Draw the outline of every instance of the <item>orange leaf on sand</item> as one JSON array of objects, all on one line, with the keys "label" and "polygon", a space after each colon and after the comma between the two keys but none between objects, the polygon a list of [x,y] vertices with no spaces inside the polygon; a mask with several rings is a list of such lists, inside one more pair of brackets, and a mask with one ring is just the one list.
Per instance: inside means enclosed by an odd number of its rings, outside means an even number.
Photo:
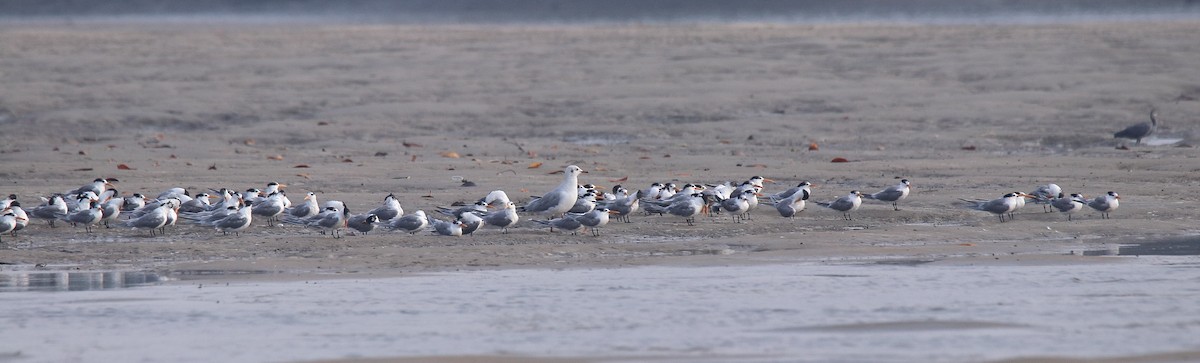
[{"label": "orange leaf on sand", "polygon": [[446,151],[439,154],[443,157],[450,158],[457,158],[455,159],[462,157],[456,152],[450,151]]},{"label": "orange leaf on sand", "polygon": [[610,179],[609,182],[624,182],[628,180],[629,178],[630,177],[626,176],[618,179]]},{"label": "orange leaf on sand", "polygon": [[281,155],[275,154],[277,155],[272,155],[267,157],[267,159],[274,160],[283,160],[283,156]]},{"label": "orange leaf on sand", "polygon": [[808,146],[808,150],[812,151],[816,151],[819,150],[819,147],[817,143],[813,142]]},{"label": "orange leaf on sand", "polygon": [[119,164],[117,167],[117,169],[122,170],[137,170],[132,168],[126,164]]},{"label": "orange leaf on sand", "polygon": [[846,158],[838,157],[833,159],[832,160],[831,162],[835,163],[839,163],[850,162]]},{"label": "orange leaf on sand", "polygon": [[247,139],[243,141],[244,145],[251,146],[255,145],[256,143],[257,142],[253,139]]},{"label": "orange leaf on sand", "polygon": [[528,167],[529,169],[533,169],[538,168],[544,164],[541,162],[532,162],[534,163],[530,163]]}]

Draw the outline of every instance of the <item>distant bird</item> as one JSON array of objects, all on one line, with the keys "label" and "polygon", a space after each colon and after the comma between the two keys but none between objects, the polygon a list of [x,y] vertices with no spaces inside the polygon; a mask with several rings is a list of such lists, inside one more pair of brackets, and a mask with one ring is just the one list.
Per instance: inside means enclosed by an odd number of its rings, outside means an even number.
[{"label": "distant bird", "polygon": [[347,221],[347,227],[359,232],[359,233],[366,234],[374,229],[377,223],[380,219],[378,216],[372,213],[367,213],[369,214],[355,215],[350,217]]},{"label": "distant bird", "polygon": [[965,202],[970,203],[970,207],[977,210],[989,212],[997,215],[1002,223],[1005,221],[1005,216],[1018,208],[1018,198],[1024,198],[1024,193],[1016,192],[1004,194],[1001,198],[985,201],[978,201],[964,200]]},{"label": "distant bird", "polygon": [[414,234],[425,228],[428,224],[428,219],[425,212],[422,210],[418,210],[415,212],[394,218],[388,221],[387,226],[394,230],[401,230],[409,233]]},{"label": "distant bird", "polygon": [[1069,221],[1072,220],[1072,214],[1081,210],[1088,202],[1082,194],[1071,194],[1069,198],[1064,198],[1064,194],[1060,193],[1057,198],[1053,199],[1050,203],[1051,206],[1060,212],[1067,215]]},{"label": "distant bird", "polygon": [[605,207],[598,207],[584,214],[571,214],[570,217],[591,230],[593,236],[599,236],[598,228],[602,227],[608,223],[610,219],[610,213],[614,213]]},{"label": "distant bird", "polygon": [[817,204],[834,210],[842,212],[845,220],[852,220],[851,213],[858,209],[861,205],[861,201],[862,193],[856,190],[853,190],[848,194],[837,199],[832,202],[817,202]]},{"label": "distant bird", "polygon": [[577,233],[583,226],[580,222],[571,216],[567,216],[548,220],[534,220],[536,223],[549,226],[552,233],[556,227],[563,232],[571,232],[572,235],[576,235]]},{"label": "distant bird", "polygon": [[367,214],[373,214],[377,216],[379,220],[389,220],[404,214],[403,209],[397,198],[392,194],[388,194],[384,199],[383,205],[368,212]]},{"label": "distant bird", "polygon": [[1116,192],[1110,191],[1105,194],[1105,195],[1097,197],[1095,199],[1088,203],[1088,206],[1100,212],[1103,219],[1109,219],[1109,213],[1115,210],[1119,207],[1119,196]]},{"label": "distant bird", "polygon": [[[6,208],[0,212],[4,213],[0,218],[0,235],[3,235],[5,233],[13,232],[18,224],[21,218],[16,216],[16,214],[11,210]],[[2,243],[1,239],[0,243]]]},{"label": "distant bird", "polygon": [[483,220],[486,224],[496,226],[501,228],[503,234],[508,234],[508,228],[516,224],[519,220],[519,216],[516,210],[515,203],[508,201],[502,209],[490,212],[482,217]]},{"label": "distant bird", "polygon": [[577,190],[578,184],[578,176],[582,173],[587,173],[576,165],[570,165],[563,169],[564,176],[562,182],[554,189],[526,204],[520,211],[530,213],[541,214],[551,216],[559,216],[571,209],[578,198]]},{"label": "distant bird", "polygon": [[1157,127],[1156,116],[1156,111],[1152,110],[1150,114],[1150,122],[1144,122],[1130,126],[1121,131],[1114,133],[1114,138],[1123,138],[1136,140],[1136,144],[1140,145],[1141,140],[1150,136],[1155,132]]},{"label": "distant bird", "polygon": [[906,179],[902,179],[898,184],[888,187],[881,191],[871,194],[864,194],[862,198],[888,202],[892,202],[894,210],[899,211],[897,204],[897,202],[905,198],[910,193],[910,182]]},{"label": "distant bird", "polygon": [[64,199],[61,195],[54,195],[46,201],[46,204],[40,205],[30,210],[29,214],[34,218],[47,220],[50,226],[54,228],[54,221],[67,215],[68,211],[68,208]]},{"label": "distant bird", "polygon": [[1045,212],[1051,212],[1051,210],[1047,209],[1055,198],[1062,198],[1062,189],[1057,184],[1052,183],[1040,186],[1030,193],[1036,204],[1042,204]]}]

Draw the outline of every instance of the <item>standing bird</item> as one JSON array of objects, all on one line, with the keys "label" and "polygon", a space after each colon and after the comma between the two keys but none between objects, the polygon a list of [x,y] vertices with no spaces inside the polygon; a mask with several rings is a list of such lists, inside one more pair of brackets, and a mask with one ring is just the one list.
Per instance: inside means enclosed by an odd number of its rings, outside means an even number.
[{"label": "standing bird", "polygon": [[806,208],[806,201],[810,196],[808,189],[801,189],[784,198],[773,203],[775,207],[782,217],[786,218],[795,219],[795,215]]},{"label": "standing bird", "polygon": [[1115,210],[1119,207],[1119,196],[1116,192],[1110,191],[1105,194],[1105,195],[1097,197],[1087,204],[1092,208],[1100,212],[1103,219],[1109,219],[1109,213]]},{"label": "standing bird", "polygon": [[852,190],[848,195],[840,197],[832,202],[817,202],[819,205],[838,211],[842,212],[845,220],[852,220],[851,215],[849,215],[860,207],[863,194],[856,190]]},{"label": "standing bird", "polygon": [[[108,187],[111,187],[112,185],[108,179],[100,178],[96,178],[91,184],[83,186],[74,190],[70,191],[64,194],[82,194],[90,191],[91,192],[98,196],[104,193]],[[116,181],[114,178],[110,181]]]},{"label": "standing bird", "polygon": [[484,221],[478,214],[474,213],[465,213],[456,221],[461,222],[462,234],[465,235],[473,234],[473,232],[477,230],[484,225]]},{"label": "standing bird", "polygon": [[906,179],[902,179],[898,184],[888,187],[881,191],[871,194],[864,194],[863,198],[888,202],[892,202],[893,207],[895,211],[899,211],[897,204],[897,202],[905,198],[910,193],[910,182]]},{"label": "standing bird", "polygon": [[136,229],[148,229],[150,232],[150,236],[154,236],[156,230],[166,224],[167,220],[167,209],[173,207],[167,203],[161,203],[146,213],[138,217],[126,221],[123,225]]},{"label": "standing bird", "polygon": [[996,214],[1002,223],[1005,221],[1005,215],[1010,213],[1014,210],[1018,208],[1018,199],[1023,197],[1021,193],[1014,192],[1005,194],[1000,198],[982,202],[978,201],[963,200],[971,204],[970,208]]},{"label": "standing bird", "polygon": [[611,211],[605,207],[598,207],[582,215],[572,215],[570,216],[585,227],[588,227],[591,231],[593,236],[599,236],[598,228],[602,227],[608,223],[610,219],[610,215]]},{"label": "standing bird", "polygon": [[375,214],[379,220],[389,220],[404,214],[403,209],[397,198],[392,194],[388,194],[384,199],[383,205],[368,212],[368,214]]},{"label": "standing bird", "polygon": [[146,202],[146,198],[142,194],[138,193],[134,193],[131,197],[126,197],[122,198],[122,204],[121,209],[123,212],[127,212],[134,211],[145,206]]},{"label": "standing bird", "polygon": [[103,215],[101,222],[104,224],[105,228],[111,228],[109,223],[117,221],[121,213],[121,206],[123,203],[123,198],[117,197],[103,202],[101,210]]},{"label": "standing bird", "polygon": [[1049,204],[1060,212],[1065,213],[1068,217],[1068,221],[1072,220],[1072,214],[1081,210],[1087,203],[1087,201],[1083,195],[1079,194],[1071,194],[1069,198],[1064,198],[1064,195],[1060,193],[1057,198],[1053,199]]},{"label": "standing bird", "polygon": [[47,220],[50,227],[54,228],[54,221],[67,215],[68,211],[68,208],[64,199],[61,195],[55,195],[46,201],[46,204],[40,205],[29,211],[30,215],[35,218]]},{"label": "standing bird", "polygon": [[1149,122],[1144,122],[1130,126],[1121,131],[1114,133],[1114,138],[1123,138],[1136,140],[1136,144],[1139,145],[1142,139],[1150,136],[1156,131],[1157,126],[1155,110],[1151,110]]},{"label": "standing bird", "polygon": [[235,236],[240,236],[240,232],[248,228],[252,224],[253,208],[251,205],[247,204],[242,206],[236,213],[229,215],[224,218],[213,223],[213,226],[224,234],[231,232],[235,233]]},{"label": "standing bird", "polygon": [[482,217],[484,223],[501,228],[503,234],[508,234],[508,228],[516,224],[519,220],[519,216],[516,210],[515,203],[508,201],[502,209],[490,212]]},{"label": "standing bird", "polygon": [[1057,184],[1051,183],[1037,187],[1033,192],[1029,193],[1034,200],[1034,203],[1043,205],[1044,212],[1048,213],[1052,210],[1047,209],[1053,201],[1054,199],[1063,197],[1062,189]]},{"label": "standing bird", "polygon": [[349,210],[343,206],[341,210],[333,206],[327,206],[318,219],[307,224],[309,227],[313,227],[321,229],[323,234],[329,232],[335,238],[341,238],[340,231],[346,227],[347,218],[349,214]]},{"label": "standing bird", "polygon": [[723,211],[727,211],[733,214],[734,222],[741,223],[748,213],[750,208],[749,197],[754,194],[754,189],[745,189],[729,198],[720,201],[720,207]]},{"label": "standing bird", "polygon": [[268,226],[272,226],[276,218],[283,213],[286,208],[283,201],[283,196],[281,192],[273,192],[265,198],[253,204],[252,209],[252,213],[267,218]]},{"label": "standing bird", "polygon": [[563,170],[564,176],[563,181],[554,189],[540,197],[531,201],[521,208],[522,212],[541,214],[549,216],[560,216],[572,208],[578,198],[577,189],[579,175],[587,172],[574,165],[570,165]]},{"label": "standing bird", "polygon": [[428,225],[428,219],[425,212],[422,210],[417,210],[416,212],[391,219],[387,224],[388,227],[394,230],[401,230],[413,234],[417,233]]},{"label": "standing bird", "polygon": [[693,193],[675,202],[666,207],[666,212],[673,215],[684,217],[689,226],[693,226],[695,221],[695,216],[702,213],[706,203],[702,193]]},{"label": "standing bird", "polygon": [[103,214],[100,202],[92,200],[90,203],[88,208],[82,208],[61,218],[61,219],[74,225],[83,224],[87,233],[92,233],[91,227],[103,218]]},{"label": "standing bird", "polygon": [[[807,191],[810,195],[811,191],[812,184],[807,181],[802,181],[795,187],[790,188],[782,192],[775,194],[769,196],[767,200],[775,202],[788,198],[797,193],[801,191]],[[806,200],[807,198],[802,199]]]},{"label": "standing bird", "polygon": [[629,216],[640,210],[640,199],[642,195],[642,191],[638,191],[633,194],[628,194],[628,190],[618,185],[614,187],[614,194],[617,198],[607,203],[606,207],[611,210],[618,219],[630,224]]},{"label": "standing bird", "polygon": [[199,213],[208,210],[211,205],[210,194],[201,192],[195,195],[194,199],[188,201],[182,202],[179,212],[183,213]]}]

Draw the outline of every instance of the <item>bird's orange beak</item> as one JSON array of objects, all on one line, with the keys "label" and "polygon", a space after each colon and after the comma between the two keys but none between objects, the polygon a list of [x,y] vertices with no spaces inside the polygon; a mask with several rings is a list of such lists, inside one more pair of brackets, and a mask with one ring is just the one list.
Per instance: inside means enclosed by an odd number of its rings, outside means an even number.
[{"label": "bird's orange beak", "polygon": [[772,179],[768,178],[764,178],[763,181],[766,183],[774,183],[776,182]]}]

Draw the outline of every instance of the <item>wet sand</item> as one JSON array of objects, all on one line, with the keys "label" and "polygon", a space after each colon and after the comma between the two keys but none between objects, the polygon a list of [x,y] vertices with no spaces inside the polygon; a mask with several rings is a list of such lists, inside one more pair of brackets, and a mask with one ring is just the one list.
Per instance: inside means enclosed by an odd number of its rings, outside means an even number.
[{"label": "wet sand", "polygon": [[[168,25],[25,24],[0,26],[0,123],[5,139],[0,155],[0,194],[16,193],[27,208],[36,205],[37,197],[78,187],[97,177],[114,177],[121,192],[152,194],[176,185],[190,189],[263,187],[269,180],[285,183],[294,202],[308,190],[364,213],[394,192],[408,212],[472,200],[500,188],[520,203],[553,187],[561,178],[549,173],[571,163],[588,170],[580,182],[643,188],[654,182],[714,182],[760,175],[778,180],[764,191],[772,194],[805,180],[815,183],[813,201],[829,201],[853,189],[871,193],[907,177],[915,192],[894,211],[886,204],[867,201],[851,222],[813,203],[794,221],[761,207],[749,223],[735,223],[727,216],[702,219],[693,227],[674,217],[635,216],[632,223],[611,223],[599,237],[554,234],[524,222],[509,235],[487,227],[473,236],[458,238],[385,232],[336,239],[296,227],[267,227],[261,220],[240,238],[189,225],[176,226],[160,238],[125,229],[48,228],[40,221],[0,245],[5,270],[151,270],[188,276],[188,272],[270,272],[251,279],[305,279],[317,276],[394,276],[433,271],[679,265],[713,266],[789,262],[885,261],[960,265],[1109,263],[1113,259],[1084,255],[1084,251],[1197,234],[1196,116],[1200,111],[1200,43],[1193,41],[1200,22],[971,26],[833,25],[518,26],[491,28],[470,26]],[[1030,204],[1010,222],[956,205],[960,198],[989,199],[1051,182],[1091,197],[1113,190],[1123,202],[1110,221],[1087,209],[1071,221]],[[1161,137],[1179,143],[1140,146],[1110,137],[1114,131],[1147,119],[1150,108],[1158,109]]]}]

